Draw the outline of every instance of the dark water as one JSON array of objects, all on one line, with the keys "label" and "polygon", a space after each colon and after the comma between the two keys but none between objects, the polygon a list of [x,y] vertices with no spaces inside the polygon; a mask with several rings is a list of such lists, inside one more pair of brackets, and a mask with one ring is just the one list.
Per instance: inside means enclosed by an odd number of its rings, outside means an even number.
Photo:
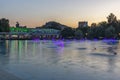
[{"label": "dark water", "polygon": [[[36,41],[38,40],[34,41],[30,40],[32,41],[0,41],[0,69],[4,70],[24,80],[119,80],[120,78],[119,73],[120,75],[120,45],[119,41],[72,41]],[[114,55],[113,52],[116,52],[117,54],[118,55]]]}]

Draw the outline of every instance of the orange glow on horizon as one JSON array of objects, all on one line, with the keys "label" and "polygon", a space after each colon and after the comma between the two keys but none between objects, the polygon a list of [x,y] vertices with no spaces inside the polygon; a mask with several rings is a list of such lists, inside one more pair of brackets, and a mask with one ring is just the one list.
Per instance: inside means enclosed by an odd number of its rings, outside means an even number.
[{"label": "orange glow on horizon", "polygon": [[[40,26],[45,25],[46,22],[40,22],[40,23],[39,22],[20,22],[20,24],[21,26],[26,26],[30,28],[40,27]],[[61,23],[59,22],[59,23],[73,28],[77,28],[78,27],[78,23],[79,21],[71,23],[71,22],[68,22],[66,23],[64,22],[64,23]],[[88,22],[89,27],[92,23],[96,23],[96,24],[99,23],[99,22],[96,21],[94,21],[95,22],[91,21],[91,22]],[[16,22],[12,22],[10,23],[11,26],[15,26]],[[104,20],[105,21],[105,20]],[[56,22],[57,22],[57,21]],[[100,22],[101,22],[101,21]]]},{"label": "orange glow on horizon", "polygon": [[[40,27],[40,26],[45,25],[45,23],[50,21],[34,21],[34,20],[31,20],[31,21],[28,20],[28,21],[26,20],[26,21],[22,21],[22,20],[21,21],[18,21],[20,23],[21,26],[26,26],[30,28]],[[69,21],[55,21],[59,23],[73,28],[77,28],[78,27],[78,23],[79,21],[85,21],[85,20],[77,20],[76,22],[75,20],[72,20],[71,21],[69,20]],[[98,20],[98,21],[97,20],[94,20],[92,21],[92,20],[88,21],[88,25],[90,26],[92,23],[96,23],[96,24],[102,21],[106,21],[106,20]],[[10,21],[10,24],[11,26],[15,26],[15,25],[17,21],[14,20],[14,21]],[[50,20],[53,21],[53,20]],[[86,21],[87,21],[87,20]]]}]

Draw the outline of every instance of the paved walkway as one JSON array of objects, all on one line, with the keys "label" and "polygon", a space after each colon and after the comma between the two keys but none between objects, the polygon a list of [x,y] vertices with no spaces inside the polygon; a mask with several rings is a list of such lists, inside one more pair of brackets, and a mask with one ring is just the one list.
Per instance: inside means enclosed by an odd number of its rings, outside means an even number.
[{"label": "paved walkway", "polygon": [[0,69],[0,80],[23,80],[19,78],[12,74]]}]

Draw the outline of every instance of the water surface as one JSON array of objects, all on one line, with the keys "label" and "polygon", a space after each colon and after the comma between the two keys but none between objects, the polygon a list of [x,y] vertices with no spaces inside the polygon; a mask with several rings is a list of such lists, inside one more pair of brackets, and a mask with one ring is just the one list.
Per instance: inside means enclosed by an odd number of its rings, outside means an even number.
[{"label": "water surface", "polygon": [[[71,41],[68,40],[64,41],[60,40],[56,41],[44,40],[33,40],[19,41],[15,40],[17,41],[0,41],[0,69],[1,69],[15,75],[16,76],[24,80],[119,80],[120,78],[119,73],[120,75],[120,53],[119,55],[120,49],[120,45],[119,41],[103,40],[105,41],[75,41],[77,40]],[[118,54],[116,55],[114,55],[111,51],[110,53],[110,49],[115,52]]]}]

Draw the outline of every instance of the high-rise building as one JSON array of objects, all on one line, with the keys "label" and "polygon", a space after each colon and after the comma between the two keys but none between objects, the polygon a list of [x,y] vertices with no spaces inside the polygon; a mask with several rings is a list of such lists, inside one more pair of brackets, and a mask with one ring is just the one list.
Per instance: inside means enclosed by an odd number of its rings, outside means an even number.
[{"label": "high-rise building", "polygon": [[78,24],[79,29],[81,27],[87,27],[88,26],[88,22],[86,21],[80,21]]}]

